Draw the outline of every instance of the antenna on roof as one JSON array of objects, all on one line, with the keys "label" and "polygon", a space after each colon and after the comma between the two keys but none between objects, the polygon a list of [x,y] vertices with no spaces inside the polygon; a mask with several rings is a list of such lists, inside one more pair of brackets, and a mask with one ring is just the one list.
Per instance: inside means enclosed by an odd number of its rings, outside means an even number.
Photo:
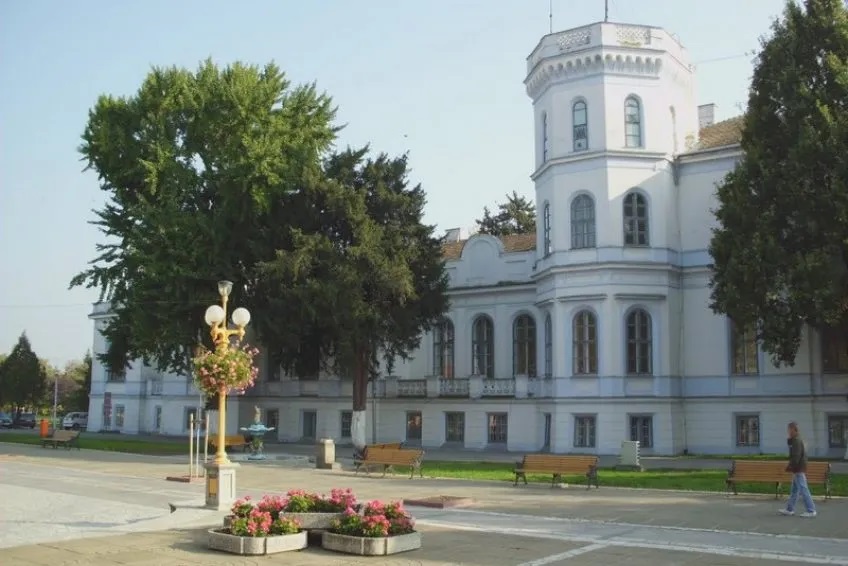
[{"label": "antenna on roof", "polygon": [[553,33],[553,27],[552,20],[553,16],[552,12],[553,0],[549,0],[549,33]]},{"label": "antenna on roof", "polygon": [[604,22],[608,22],[609,20],[609,4],[608,0],[604,0],[605,11]]}]

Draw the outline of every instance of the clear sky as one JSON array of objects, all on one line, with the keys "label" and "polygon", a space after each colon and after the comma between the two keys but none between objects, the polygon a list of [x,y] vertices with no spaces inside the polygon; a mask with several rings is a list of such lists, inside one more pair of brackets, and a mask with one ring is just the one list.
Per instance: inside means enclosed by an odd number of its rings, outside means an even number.
[{"label": "clear sky", "polygon": [[[414,180],[421,182],[428,195],[427,221],[441,228],[471,227],[485,205],[492,206],[513,189],[532,198],[533,137],[531,103],[524,90],[525,58],[549,29],[549,0],[253,0],[246,2],[215,0],[80,0],[2,0],[0,10],[0,354],[9,352],[22,331],[26,331],[37,354],[58,365],[82,356],[92,343],[91,302],[98,298],[97,290],[67,290],[68,281],[94,257],[98,233],[86,223],[104,200],[93,172],[83,173],[77,149],[89,110],[99,94],[132,95],[152,65],[194,67],[208,56],[221,65],[237,60],[258,64],[275,60],[295,83],[314,81],[332,96],[339,107],[342,145],[371,143],[374,149],[396,154],[409,150]],[[610,21],[661,26],[678,35],[698,67],[698,104],[716,102],[719,120],[738,114],[746,99],[752,56],[759,39],[782,9],[783,0],[609,0]],[[553,0],[554,31],[585,25],[604,19],[604,0]]]}]

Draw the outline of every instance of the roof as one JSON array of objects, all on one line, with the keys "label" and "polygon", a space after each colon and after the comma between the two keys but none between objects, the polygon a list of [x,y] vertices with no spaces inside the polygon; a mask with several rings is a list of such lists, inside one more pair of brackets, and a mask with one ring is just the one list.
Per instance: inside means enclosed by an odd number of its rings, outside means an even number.
[{"label": "roof", "polygon": [[[536,249],[536,233],[529,233],[527,234],[519,234],[507,235],[499,237],[504,247],[505,253],[511,253],[531,251]],[[443,245],[443,256],[445,260],[459,260],[465,244],[468,240],[459,241],[447,243]]]},{"label": "roof", "polygon": [[744,121],[744,116],[737,116],[702,128],[699,133],[699,141],[696,150],[708,149],[738,144],[740,143]]}]

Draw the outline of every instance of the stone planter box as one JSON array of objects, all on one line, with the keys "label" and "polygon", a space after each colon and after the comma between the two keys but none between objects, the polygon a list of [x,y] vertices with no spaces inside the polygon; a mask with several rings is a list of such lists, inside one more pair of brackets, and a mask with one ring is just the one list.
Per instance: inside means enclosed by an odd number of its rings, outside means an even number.
[{"label": "stone planter box", "polygon": [[303,530],[326,530],[330,528],[331,522],[335,519],[340,519],[345,515],[342,513],[284,513],[279,514],[283,517],[297,520]]},{"label": "stone planter box", "polygon": [[303,549],[307,547],[307,532],[303,530],[299,533],[288,535],[279,535],[264,537],[242,537],[223,532],[220,530],[214,529],[209,531],[208,547],[212,549],[239,555],[263,555]]},{"label": "stone planter box", "polygon": [[397,536],[375,538],[371,537],[356,537],[328,532],[324,532],[322,538],[322,548],[329,550],[356,555],[371,556],[389,555],[421,548],[421,535],[417,532]]}]

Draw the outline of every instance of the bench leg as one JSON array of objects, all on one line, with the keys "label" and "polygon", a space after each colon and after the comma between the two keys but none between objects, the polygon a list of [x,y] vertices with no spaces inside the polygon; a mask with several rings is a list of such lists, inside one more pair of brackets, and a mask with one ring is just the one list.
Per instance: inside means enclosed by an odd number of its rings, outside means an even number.
[{"label": "bench leg", "polygon": [[527,485],[527,481],[526,474],[525,472],[517,471],[513,473],[515,473],[515,477],[514,486],[518,485],[519,478],[523,479],[525,485]]},{"label": "bench leg", "polygon": [[781,484],[778,481],[775,485],[775,498],[776,500],[779,499],[779,489]]},{"label": "bench leg", "polygon": [[551,488],[556,487],[554,486],[558,483],[562,483],[562,476],[559,474],[553,474],[552,479]]}]

